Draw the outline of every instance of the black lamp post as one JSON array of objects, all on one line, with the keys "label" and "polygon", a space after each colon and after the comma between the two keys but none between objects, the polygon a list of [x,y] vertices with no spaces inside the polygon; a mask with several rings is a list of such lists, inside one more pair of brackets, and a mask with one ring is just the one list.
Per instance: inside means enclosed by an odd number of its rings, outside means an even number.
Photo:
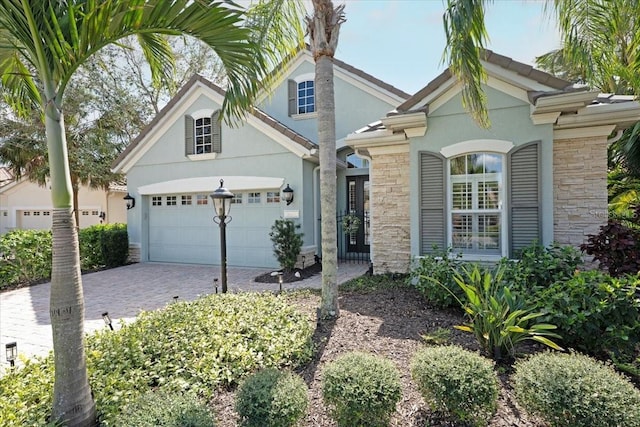
[{"label": "black lamp post", "polygon": [[7,343],[5,347],[6,351],[6,359],[10,364],[11,368],[15,366],[15,361],[17,358],[17,343],[15,342],[9,342],[11,343]]},{"label": "black lamp post", "polygon": [[231,200],[235,195],[222,186],[224,182],[221,178],[220,183],[220,187],[213,192],[210,196],[213,202],[215,213],[213,220],[220,228],[221,254],[222,293],[227,293],[227,266],[226,243],[226,224],[233,219],[229,215],[231,203]]}]

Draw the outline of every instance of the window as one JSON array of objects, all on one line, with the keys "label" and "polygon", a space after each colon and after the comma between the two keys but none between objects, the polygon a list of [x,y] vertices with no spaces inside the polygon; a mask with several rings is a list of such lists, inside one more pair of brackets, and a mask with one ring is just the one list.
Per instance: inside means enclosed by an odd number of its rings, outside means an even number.
[{"label": "window", "polygon": [[207,205],[208,203],[208,199],[206,195],[197,195],[196,198],[196,204],[199,205]]},{"label": "window", "polygon": [[503,184],[503,156],[495,153],[472,153],[455,157],[449,160],[449,183],[450,203],[449,208],[450,242],[454,252],[502,255]]},{"label": "window", "polygon": [[167,196],[166,199],[166,205],[169,206],[173,206],[177,205],[177,197],[175,196]]},{"label": "window", "polygon": [[40,216],[40,212],[38,211],[34,211],[33,214],[35,216]]},{"label": "window", "polygon": [[8,215],[8,214],[5,210],[3,213],[4,218],[5,217],[9,216]]},{"label": "window", "polygon": [[231,200],[231,204],[242,204],[243,202],[243,193],[234,193],[234,197]]},{"label": "window", "polygon": [[261,193],[259,192],[252,192],[248,193],[248,203],[251,204],[257,204],[261,203]]},{"label": "window", "polygon": [[304,81],[297,84],[297,114],[305,114],[315,112],[314,80]]},{"label": "window", "polygon": [[162,197],[160,196],[153,196],[152,199],[152,206],[162,206]]},{"label": "window", "polygon": [[92,211],[92,216],[98,216],[99,214],[99,212],[97,211]]},{"label": "window", "polygon": [[84,216],[88,216],[89,215],[89,211],[82,211],[82,215]]},{"label": "window", "polygon": [[186,205],[192,205],[192,196],[190,195],[182,195],[181,198],[181,205],[185,206]]},{"label": "window", "polygon": [[30,216],[30,212],[28,211],[24,211],[23,214],[23,216]]},{"label": "window", "polygon": [[[43,214],[45,216],[50,216],[50,211],[44,211]],[[6,212],[5,215],[6,217]]]},{"label": "window", "polygon": [[217,153],[221,153],[221,130],[220,111],[211,112],[211,110],[197,112],[193,117],[189,115],[185,116],[185,154],[188,156],[197,155],[195,156]]},{"label": "window", "polygon": [[267,192],[266,195],[266,202],[269,203],[279,203],[280,201],[280,196],[279,192]]}]

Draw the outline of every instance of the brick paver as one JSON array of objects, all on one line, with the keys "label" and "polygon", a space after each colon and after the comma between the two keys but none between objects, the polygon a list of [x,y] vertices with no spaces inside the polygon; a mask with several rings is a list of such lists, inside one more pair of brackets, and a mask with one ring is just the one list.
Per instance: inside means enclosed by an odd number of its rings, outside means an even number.
[{"label": "brick paver", "polygon": [[[83,285],[85,304],[85,331],[89,332],[106,327],[100,314],[108,311],[117,329],[120,319],[131,322],[141,310],[154,310],[174,301],[174,295],[180,300],[193,300],[199,296],[214,293],[213,278],[220,277],[220,266],[149,263],[141,263],[83,275]],[[46,355],[52,348],[52,335],[49,317],[49,302],[50,282],[25,288],[0,293],[0,337],[1,363],[5,363],[4,350],[6,343],[16,341],[20,356]],[[257,283],[252,280],[266,269],[228,268],[228,292],[278,290],[278,284]],[[338,271],[339,284],[364,274],[369,266],[365,264],[340,264]],[[321,288],[321,275],[319,274],[305,280],[282,285],[284,289]]]}]

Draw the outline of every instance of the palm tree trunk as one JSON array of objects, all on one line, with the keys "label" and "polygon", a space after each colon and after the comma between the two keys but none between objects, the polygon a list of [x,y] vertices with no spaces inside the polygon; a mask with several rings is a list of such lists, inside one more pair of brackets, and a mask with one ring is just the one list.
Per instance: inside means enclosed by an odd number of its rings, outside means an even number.
[{"label": "palm tree trunk", "polygon": [[50,313],[53,335],[55,374],[52,421],[62,421],[63,425],[74,427],[96,426],[96,411],[89,384],[86,363],[84,341],[84,302],[80,268],[78,234],[71,204],[72,190],[69,169],[63,116],[54,102],[48,102],[45,114],[45,121],[48,144],[53,210],[52,223],[53,243],[52,247],[53,253],[50,304]]},{"label": "palm tree trunk", "polygon": [[340,25],[344,20],[344,4],[334,9],[332,0],[313,0],[314,10],[313,17],[307,19],[309,28],[311,48],[316,63],[315,72],[315,99],[318,118],[318,137],[320,164],[321,231],[322,261],[322,293],[319,319],[335,318],[339,315],[337,273],[336,177],[336,147],[333,57],[337,44]]}]

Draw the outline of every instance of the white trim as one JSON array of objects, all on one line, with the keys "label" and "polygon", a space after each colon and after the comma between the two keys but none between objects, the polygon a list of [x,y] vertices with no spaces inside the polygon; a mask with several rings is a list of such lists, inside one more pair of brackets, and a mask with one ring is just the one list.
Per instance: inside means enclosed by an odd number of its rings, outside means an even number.
[{"label": "white trim", "polygon": [[554,141],[564,139],[588,138],[599,137],[608,137],[613,131],[616,127],[616,125],[607,125],[603,126],[598,126],[586,127],[567,129],[554,129],[553,136]]},{"label": "white trim", "polygon": [[195,111],[194,112],[190,114],[192,118],[196,119],[203,118],[210,118],[216,110],[208,108],[209,109],[202,109]]},{"label": "white trim", "polygon": [[504,154],[508,153],[514,146],[514,145],[511,141],[499,140],[479,139],[477,140],[470,140],[461,142],[445,147],[440,150],[440,154],[441,154],[448,159],[455,156],[467,153],[478,152],[494,152]]},{"label": "white trim", "polygon": [[295,81],[295,82],[299,84],[299,83],[307,81],[313,81],[315,87],[315,73],[306,73],[297,76],[291,79]]},{"label": "white trim", "polygon": [[216,159],[218,153],[205,153],[201,154],[195,154],[187,155],[187,158],[192,161],[212,160]]},{"label": "white trim", "polygon": [[228,176],[216,177],[205,177],[189,178],[160,182],[139,187],[136,192],[141,195],[157,195],[168,194],[191,193],[198,193],[209,194],[219,187],[220,183],[220,179],[224,179],[224,186],[231,191],[263,190],[270,189],[280,189],[284,184],[284,178],[276,177],[240,176]]},{"label": "white trim", "polygon": [[305,120],[315,118],[317,118],[317,111],[314,111],[314,112],[298,114],[294,114],[290,117],[294,120]]},{"label": "white trim", "polygon": [[530,117],[534,125],[551,124],[556,122],[561,113],[560,111],[543,113],[536,113],[532,105]]}]

